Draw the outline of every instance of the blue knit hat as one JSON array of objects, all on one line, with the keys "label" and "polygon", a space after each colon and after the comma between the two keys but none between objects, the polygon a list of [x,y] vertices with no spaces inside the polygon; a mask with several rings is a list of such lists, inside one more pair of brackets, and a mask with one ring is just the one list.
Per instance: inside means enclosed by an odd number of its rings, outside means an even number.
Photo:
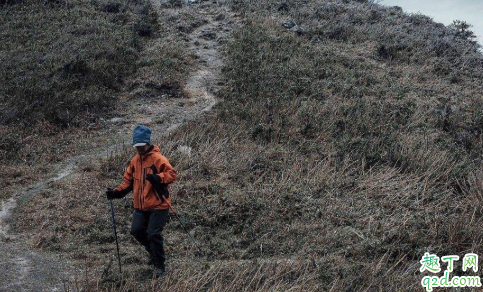
[{"label": "blue knit hat", "polygon": [[139,125],[134,129],[133,134],[133,147],[142,146],[143,146],[150,143],[151,130],[147,126]]}]

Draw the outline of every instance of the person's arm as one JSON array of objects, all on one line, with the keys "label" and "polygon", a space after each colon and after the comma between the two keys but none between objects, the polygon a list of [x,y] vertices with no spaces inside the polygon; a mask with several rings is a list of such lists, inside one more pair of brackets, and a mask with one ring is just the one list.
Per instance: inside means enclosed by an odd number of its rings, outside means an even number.
[{"label": "person's arm", "polygon": [[178,177],[177,173],[169,162],[168,159],[163,156],[156,162],[158,162],[157,169],[159,169],[159,173],[156,175],[160,177],[160,182],[166,184],[172,183],[172,182],[176,181],[177,177]]},{"label": "person's arm", "polygon": [[154,165],[152,166],[153,174],[148,174],[146,178],[149,181],[153,184],[168,184],[174,182],[177,178],[177,174],[176,172],[169,162],[164,156],[160,156],[159,158],[154,161]]},{"label": "person's arm", "polygon": [[134,166],[132,165],[132,161],[131,161],[128,166],[124,174],[122,184],[117,187],[114,190],[118,192],[119,197],[123,197],[133,190],[133,178]]}]

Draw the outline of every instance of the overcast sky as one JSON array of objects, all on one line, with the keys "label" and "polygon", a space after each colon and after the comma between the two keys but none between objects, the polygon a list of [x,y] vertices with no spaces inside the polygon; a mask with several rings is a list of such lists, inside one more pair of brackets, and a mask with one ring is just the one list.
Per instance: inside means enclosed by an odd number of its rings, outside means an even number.
[{"label": "overcast sky", "polygon": [[479,42],[483,45],[483,0],[382,0],[380,4],[391,6],[401,6],[405,12],[415,13],[419,12],[425,15],[432,17],[436,22],[440,22],[446,25],[451,24],[453,20],[463,20],[473,25],[472,29],[478,37]]}]

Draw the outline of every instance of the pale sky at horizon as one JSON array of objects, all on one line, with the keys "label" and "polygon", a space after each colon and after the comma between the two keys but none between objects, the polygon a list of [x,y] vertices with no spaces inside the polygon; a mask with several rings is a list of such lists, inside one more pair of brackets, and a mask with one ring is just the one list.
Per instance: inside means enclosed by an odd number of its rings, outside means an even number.
[{"label": "pale sky at horizon", "polygon": [[383,5],[392,6],[400,6],[405,12],[412,13],[419,13],[432,17],[434,21],[442,23],[446,25],[451,24],[453,20],[462,20],[467,22],[473,26],[471,29],[478,37],[479,44],[483,45],[483,0],[383,0],[378,3]]}]

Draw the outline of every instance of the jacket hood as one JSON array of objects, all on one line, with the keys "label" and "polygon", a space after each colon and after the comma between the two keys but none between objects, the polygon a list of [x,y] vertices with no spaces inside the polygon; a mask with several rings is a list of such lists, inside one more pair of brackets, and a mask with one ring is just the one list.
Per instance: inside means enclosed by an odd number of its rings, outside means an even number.
[{"label": "jacket hood", "polygon": [[160,150],[159,146],[155,145],[151,145],[154,147],[146,154],[152,154],[158,152],[156,153],[160,153]]},{"label": "jacket hood", "polygon": [[[160,148],[156,145],[151,145],[150,147],[151,149],[146,153],[142,155],[144,157],[150,156],[151,155],[155,153],[161,153],[160,150]],[[138,156],[141,156],[141,155],[138,154]]]}]

